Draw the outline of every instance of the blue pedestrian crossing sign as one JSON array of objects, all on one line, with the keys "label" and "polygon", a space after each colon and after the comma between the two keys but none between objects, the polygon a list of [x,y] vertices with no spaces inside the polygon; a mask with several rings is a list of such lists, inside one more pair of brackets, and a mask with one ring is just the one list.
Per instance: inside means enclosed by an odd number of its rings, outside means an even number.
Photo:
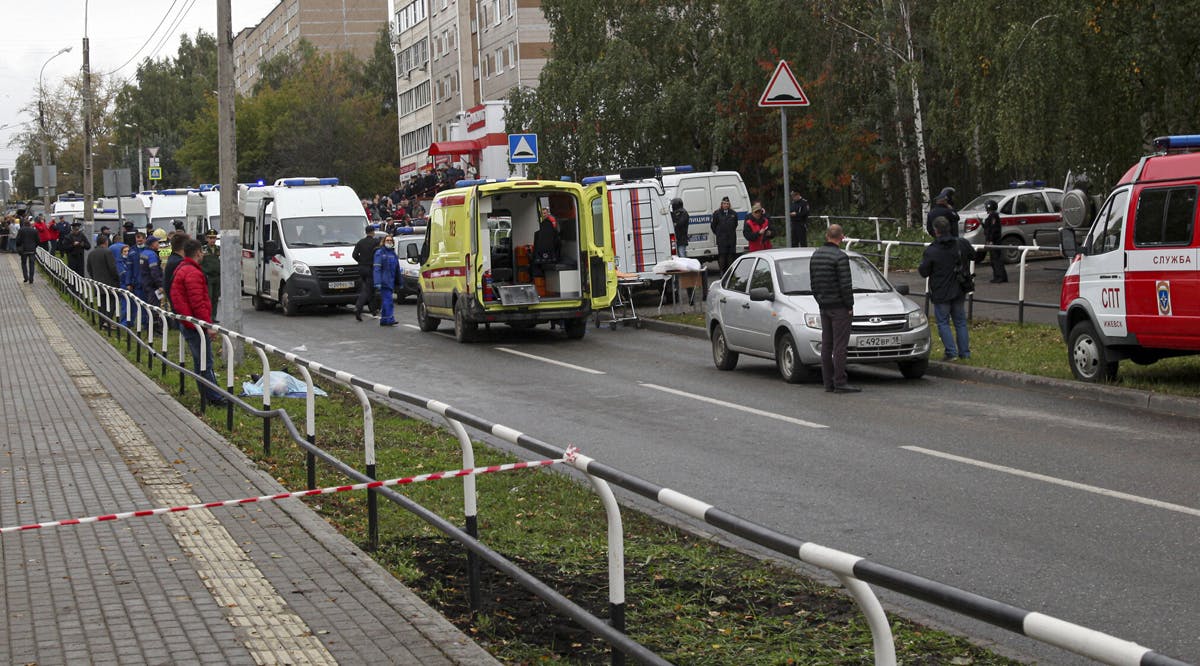
[{"label": "blue pedestrian crossing sign", "polygon": [[162,171],[161,167],[149,167],[148,172],[148,179],[153,181],[162,180]]},{"label": "blue pedestrian crossing sign", "polygon": [[537,134],[509,134],[508,138],[509,160],[510,164],[533,164],[538,162]]}]

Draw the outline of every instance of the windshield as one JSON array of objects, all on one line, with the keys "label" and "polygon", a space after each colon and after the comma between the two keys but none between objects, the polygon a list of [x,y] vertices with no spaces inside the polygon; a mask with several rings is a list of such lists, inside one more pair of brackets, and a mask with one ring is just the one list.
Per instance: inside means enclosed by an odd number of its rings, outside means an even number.
[{"label": "windshield", "polygon": [[[777,278],[783,293],[789,295],[812,295],[809,273],[810,257],[796,257],[776,261]],[[852,284],[854,293],[868,293],[891,292],[892,288],[875,267],[862,257],[849,256]]]},{"label": "windshield", "polygon": [[309,247],[354,245],[362,236],[366,222],[363,216],[330,216],[328,217],[298,217],[282,220],[281,225],[285,243],[290,247]]},{"label": "windshield", "polygon": [[962,211],[971,210],[984,210],[988,201],[994,201],[999,206],[1003,196],[996,194],[984,194],[971,201],[971,202],[961,208]]}]

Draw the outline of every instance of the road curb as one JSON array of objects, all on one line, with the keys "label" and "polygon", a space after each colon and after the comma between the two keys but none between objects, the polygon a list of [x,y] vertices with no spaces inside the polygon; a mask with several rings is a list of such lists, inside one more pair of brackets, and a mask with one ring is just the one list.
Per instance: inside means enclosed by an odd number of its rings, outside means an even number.
[{"label": "road curb", "polygon": [[[1200,399],[1163,394],[1150,391],[1087,383],[937,361],[930,361],[928,374],[945,378],[984,382],[1018,388],[1027,388],[1054,394],[1058,398],[1073,399],[1080,398],[1158,414],[1200,419]],[[708,339],[705,330],[701,327],[649,318],[642,319],[645,329],[675,334],[700,339]]]}]

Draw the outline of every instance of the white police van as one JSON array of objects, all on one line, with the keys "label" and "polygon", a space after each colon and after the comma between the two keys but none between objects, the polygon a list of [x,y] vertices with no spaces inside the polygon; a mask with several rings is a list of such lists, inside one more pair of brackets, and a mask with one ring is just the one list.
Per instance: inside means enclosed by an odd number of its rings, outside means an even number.
[{"label": "white police van", "polygon": [[219,185],[200,185],[198,190],[188,193],[186,209],[185,230],[194,237],[202,238],[207,230],[211,229],[220,230],[220,190]]},{"label": "white police van", "polygon": [[742,178],[737,171],[694,172],[690,166],[675,167],[672,173],[665,173],[661,178],[664,188],[664,196],[667,201],[680,197],[690,217],[687,256],[704,262],[717,260],[717,246],[710,227],[713,214],[719,207],[723,198],[728,197],[739,222],[736,234],[738,255],[746,251],[748,243],[742,232],[742,225],[749,214],[751,202]]},{"label": "white police van", "polygon": [[1200,353],[1200,225],[1197,220],[1197,201],[1200,190],[1200,135],[1166,136],[1154,140],[1158,153],[1146,156],[1126,172],[1096,215],[1082,244],[1077,244],[1074,229],[1067,227],[1059,232],[1063,250],[1071,262],[1062,284],[1058,318],[1073,376],[1086,381],[1106,381],[1116,378],[1119,361],[1127,358],[1139,364],[1150,364],[1162,358]]},{"label": "white police van", "polygon": [[368,221],[359,198],[352,188],[340,185],[337,178],[300,178],[281,178],[272,185],[239,184],[243,273],[242,292],[251,296],[255,309],[264,310],[279,304],[285,315],[292,316],[304,304],[321,304],[334,307],[355,302],[359,287],[357,266],[352,257],[353,246],[362,237]]},{"label": "white police van", "polygon": [[153,193],[148,211],[150,224],[156,229],[162,229],[169,232],[173,229],[173,222],[177,220],[182,222],[186,218],[188,194],[194,190],[187,188],[177,188],[158,191]]}]

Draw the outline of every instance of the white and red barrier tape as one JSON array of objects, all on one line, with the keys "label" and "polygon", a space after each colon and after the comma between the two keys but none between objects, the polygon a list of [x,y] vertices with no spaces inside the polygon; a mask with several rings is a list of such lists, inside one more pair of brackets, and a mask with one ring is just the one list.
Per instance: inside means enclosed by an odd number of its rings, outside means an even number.
[{"label": "white and red barrier tape", "polygon": [[480,475],[529,468],[544,467],[562,462],[566,459],[548,459],[491,466],[438,472],[416,476],[374,481],[356,484],[274,494],[240,499],[126,512],[0,528],[0,534],[53,527],[111,521],[204,509],[242,505],[265,501],[273,501],[408,484],[427,481]]}]

